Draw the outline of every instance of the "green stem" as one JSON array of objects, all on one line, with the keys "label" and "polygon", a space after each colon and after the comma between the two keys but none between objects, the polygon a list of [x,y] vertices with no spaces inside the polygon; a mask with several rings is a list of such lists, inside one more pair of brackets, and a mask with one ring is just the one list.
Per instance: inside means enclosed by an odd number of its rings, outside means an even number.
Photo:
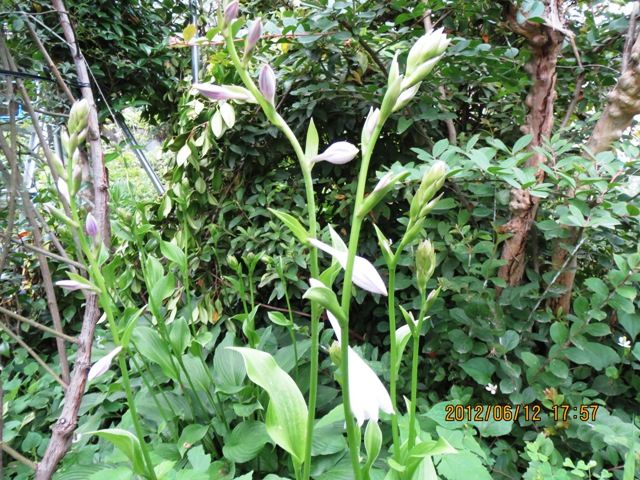
[{"label": "green stem", "polygon": [[415,444],[416,436],[415,422],[416,414],[417,388],[418,379],[419,345],[421,332],[427,308],[426,297],[426,292],[422,291],[421,294],[421,308],[413,337],[412,365],[411,376],[411,389],[410,400],[409,423],[408,449],[410,450]]},{"label": "green stem", "polygon": [[148,449],[137,412],[130,383],[128,371],[124,356],[120,355],[119,358],[119,364],[122,375],[122,379],[126,394],[130,412],[136,434],[139,438],[142,452],[147,468],[149,478],[153,480],[157,480],[153,466],[150,457]]},{"label": "green stem", "polygon": [[395,310],[395,279],[397,263],[395,256],[389,265],[388,314],[390,329],[390,362],[391,366],[390,373],[390,394],[393,410],[394,412],[391,417],[392,425],[393,451],[395,459],[400,459],[400,449],[399,432],[397,412],[397,371],[396,367],[397,361],[396,323]]},{"label": "green stem", "polygon": [[352,280],[354,264],[363,218],[360,214],[360,209],[363,202],[370,160],[378,137],[382,128],[383,122],[379,122],[376,126],[369,142],[361,148],[363,155],[360,168],[348,248],[347,264],[344,277],[341,306],[346,319],[341,329],[341,370],[343,401],[348,441],[353,470],[356,480],[360,480],[362,476],[359,460],[360,444],[356,435],[356,428],[350,404],[348,358],[349,336],[349,314],[352,290]]},{"label": "green stem", "polygon": [[[244,65],[238,55],[230,29],[225,29],[224,34],[228,51],[234,65],[245,86],[254,96],[270,122],[280,129],[287,138],[292,146],[302,170],[305,187],[310,237],[315,237],[317,232],[316,211],[311,170],[300,143],[291,129],[286,122],[276,111],[273,105],[267,102],[249,75]],[[320,322],[319,323],[320,310],[313,301],[311,307],[311,362],[310,367],[308,416],[307,420],[305,446],[305,457],[303,467],[302,479],[307,480],[310,476],[311,450],[317,395],[317,388]],[[319,272],[317,250],[312,248],[310,254],[310,270],[313,278],[318,278]]]}]

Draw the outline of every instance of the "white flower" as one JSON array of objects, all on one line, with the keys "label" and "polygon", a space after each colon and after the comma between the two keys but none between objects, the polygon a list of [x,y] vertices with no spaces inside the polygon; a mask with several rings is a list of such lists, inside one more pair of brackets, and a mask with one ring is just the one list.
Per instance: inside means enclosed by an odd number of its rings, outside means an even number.
[{"label": "white flower", "polygon": [[[354,261],[354,265],[352,279],[353,283],[361,288],[370,292],[387,296],[386,285],[374,266],[369,261],[362,257],[356,256]],[[347,265],[348,252],[344,251],[340,251],[314,238],[309,238],[309,242],[317,248],[333,256],[345,270]]]},{"label": "white flower", "polygon": [[93,285],[89,283],[84,283],[79,281],[73,280],[60,280],[55,283],[57,286],[70,291],[83,290],[93,292],[99,292],[99,290]]},{"label": "white flower", "polygon": [[233,85],[222,85],[198,83],[192,85],[199,93],[213,100],[219,101],[226,100],[233,100],[243,102],[248,102],[255,103],[255,99],[251,93],[245,88]]},{"label": "white flower", "polygon": [[102,375],[107,372],[110,366],[113,359],[119,354],[123,347],[118,346],[106,355],[99,360],[94,363],[91,368],[88,375],[88,382]]},{"label": "white flower", "polygon": [[312,164],[322,161],[326,161],[333,164],[345,164],[352,160],[357,154],[359,149],[350,143],[345,141],[341,141],[332,144],[322,153],[311,159]]},{"label": "white flower", "polygon": [[367,117],[363,128],[361,142],[362,140],[363,145],[369,141],[379,121],[380,113],[380,109],[371,107]]},{"label": "white flower", "polygon": [[[378,377],[368,364],[350,347],[348,349],[349,386],[350,404],[351,410],[359,426],[362,426],[365,420],[379,421],[379,410],[389,414],[393,414],[393,408],[389,393]],[[334,315],[327,311],[327,315],[338,340],[340,342],[341,329],[337,320]]]},{"label": "white flower", "polygon": [[617,340],[618,345],[619,345],[624,348],[629,348],[631,347],[631,343],[629,339],[625,336],[619,336]]},{"label": "white flower", "polygon": [[495,395],[497,391],[497,386],[493,384],[490,383],[486,385],[485,389],[493,395]]}]

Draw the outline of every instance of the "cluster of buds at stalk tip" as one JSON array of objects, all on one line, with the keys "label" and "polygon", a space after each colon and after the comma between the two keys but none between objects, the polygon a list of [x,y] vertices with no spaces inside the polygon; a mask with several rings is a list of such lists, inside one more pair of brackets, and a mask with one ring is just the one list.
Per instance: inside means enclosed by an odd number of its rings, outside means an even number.
[{"label": "cluster of buds at stalk tip", "polygon": [[447,175],[447,167],[445,163],[441,161],[436,161],[425,173],[419,186],[411,202],[409,216],[409,222],[402,242],[405,246],[413,241],[420,233],[426,217],[436,205],[439,200],[441,195],[434,197],[443,185]]},{"label": "cluster of buds at stalk tip", "polygon": [[382,114],[385,118],[391,114],[403,108],[412,100],[419,90],[421,82],[431,71],[441,58],[450,41],[441,29],[427,33],[421,37],[410,50],[404,75],[399,74],[398,53],[394,57],[389,72],[387,90],[381,108]]},{"label": "cluster of buds at stalk tip", "polygon": [[415,260],[416,264],[416,279],[418,287],[421,292],[425,292],[427,283],[433,274],[436,266],[436,259],[434,247],[428,239],[421,242],[416,250]]},{"label": "cluster of buds at stalk tip", "polygon": [[70,111],[67,126],[68,133],[63,131],[62,136],[62,140],[63,146],[70,163],[65,167],[60,159],[54,155],[53,160],[53,167],[57,172],[59,177],[56,185],[59,195],[68,205],[71,197],[75,195],[80,189],[82,178],[81,155],[79,148],[80,144],[85,141],[88,129],[89,103],[84,99],[74,103]]}]

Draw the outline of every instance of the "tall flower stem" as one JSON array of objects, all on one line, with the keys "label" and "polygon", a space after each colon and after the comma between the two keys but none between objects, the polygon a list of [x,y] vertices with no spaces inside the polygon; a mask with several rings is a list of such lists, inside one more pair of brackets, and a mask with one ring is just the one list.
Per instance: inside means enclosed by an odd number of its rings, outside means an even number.
[{"label": "tall flower stem", "polygon": [[416,435],[415,423],[416,419],[416,410],[417,392],[418,376],[419,350],[420,336],[428,305],[426,299],[426,291],[421,291],[421,309],[418,318],[415,330],[412,334],[413,339],[412,352],[411,387],[410,402],[409,423],[408,451],[415,445]]},{"label": "tall flower stem", "polygon": [[388,314],[390,330],[390,395],[394,413],[391,417],[393,445],[393,453],[396,458],[400,458],[400,450],[399,431],[397,413],[397,372],[396,368],[397,358],[396,326],[395,307],[395,279],[397,263],[397,256],[394,256],[388,266],[389,270],[388,305]]},{"label": "tall flower stem", "polygon": [[[228,52],[235,67],[245,86],[254,96],[270,122],[282,131],[290,143],[295,153],[302,171],[305,189],[310,237],[315,237],[317,232],[316,209],[310,165],[298,140],[286,121],[277,113],[273,105],[266,101],[248,73],[238,54],[230,28],[223,31]],[[305,443],[305,456],[302,475],[302,480],[307,480],[310,475],[311,452],[313,429],[315,418],[317,391],[317,384],[319,360],[319,337],[320,329],[319,316],[320,312],[317,303],[311,302],[311,358],[309,386],[308,412]],[[310,256],[310,268],[312,277],[317,278],[319,274],[317,249],[311,247]]]},{"label": "tall flower stem", "polygon": [[[121,345],[117,324],[115,318],[112,300],[109,294],[105,280],[100,270],[97,259],[92,247],[89,244],[83,232],[77,232],[81,246],[88,260],[90,276],[100,291],[99,296],[99,302],[106,315],[109,327],[115,344]],[[152,480],[156,480],[155,473],[140,421],[137,412],[131,386],[128,369],[124,356],[119,355],[119,366],[121,371],[123,384],[132,420],[141,448],[148,476]],[[70,207],[73,219],[78,225],[82,225],[78,213],[74,198],[70,197]]]},{"label": "tall flower stem", "polygon": [[362,146],[362,159],[359,174],[350,235],[349,239],[347,263],[344,277],[341,304],[346,320],[341,327],[341,339],[340,343],[341,349],[341,376],[343,403],[349,448],[355,479],[360,480],[362,476],[359,459],[360,442],[350,405],[348,358],[349,336],[349,314],[352,291],[352,279],[360,232],[364,217],[360,213],[360,208],[363,202],[370,160],[378,137],[382,128],[383,122],[378,122],[367,144]]}]

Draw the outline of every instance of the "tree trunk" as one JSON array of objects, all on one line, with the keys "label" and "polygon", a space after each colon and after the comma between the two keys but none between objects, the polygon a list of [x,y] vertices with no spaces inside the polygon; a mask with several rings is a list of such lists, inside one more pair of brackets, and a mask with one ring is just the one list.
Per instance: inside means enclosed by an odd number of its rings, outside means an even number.
[{"label": "tree trunk", "polygon": [[[535,147],[542,147],[546,139],[551,136],[554,120],[554,109],[557,60],[564,36],[561,31],[563,23],[560,13],[561,0],[546,0],[545,5],[545,24],[528,22],[521,24],[517,23],[514,6],[508,14],[508,21],[512,30],[526,37],[532,51],[532,60],[528,67],[532,76],[532,86],[525,102],[529,110],[525,124],[521,128],[524,133],[533,135],[529,148],[532,153],[525,166],[536,168],[545,161],[544,155],[534,151]],[[499,269],[499,275],[510,286],[518,285],[521,281],[526,267],[525,250],[528,236],[534,221],[539,204],[539,198],[533,196],[526,190],[514,188],[510,204],[511,219],[500,228],[500,232],[513,234],[504,243],[501,258],[507,262]],[[538,183],[544,180],[544,172],[538,168],[536,175]]]},{"label": "tree trunk", "polygon": [[[613,142],[617,141],[631,124],[635,115],[640,114],[640,36],[632,44],[625,67],[615,87],[608,96],[608,102],[594,129],[586,146],[586,150],[593,156],[610,148]],[[570,311],[571,298],[577,265],[575,257],[571,262],[568,269],[559,276],[557,283],[566,288],[561,297],[550,299],[549,305],[555,313],[561,310],[566,313]],[[569,251],[571,251],[577,240],[577,227],[568,227],[568,237],[557,243],[553,254],[552,265],[555,271],[559,270],[566,260]]]}]

